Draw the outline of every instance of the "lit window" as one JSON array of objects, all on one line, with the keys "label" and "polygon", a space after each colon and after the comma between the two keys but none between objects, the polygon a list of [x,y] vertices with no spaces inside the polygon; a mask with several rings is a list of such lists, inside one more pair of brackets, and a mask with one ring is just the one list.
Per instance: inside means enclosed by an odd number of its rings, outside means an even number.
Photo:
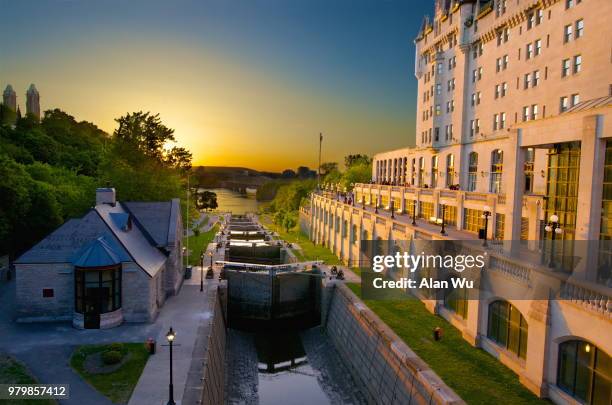
[{"label": "lit window", "polygon": [[499,300],[489,304],[488,313],[488,320],[487,337],[501,346],[516,354],[519,357],[525,359],[527,351],[528,330],[528,326],[525,319],[518,309],[508,302]]},{"label": "lit window", "polygon": [[591,343],[580,340],[570,340],[559,344],[559,349],[557,369],[557,386],[582,403],[593,404],[609,404],[612,387],[610,372],[610,367],[612,360],[608,354]]}]

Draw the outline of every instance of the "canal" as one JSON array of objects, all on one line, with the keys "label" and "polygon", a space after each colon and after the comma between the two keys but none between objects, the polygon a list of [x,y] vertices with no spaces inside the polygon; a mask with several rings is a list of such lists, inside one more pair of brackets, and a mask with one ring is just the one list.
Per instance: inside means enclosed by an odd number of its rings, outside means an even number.
[{"label": "canal", "polygon": [[207,191],[215,192],[217,196],[218,210],[224,212],[230,212],[237,215],[241,215],[250,212],[257,212],[260,204],[255,198],[255,195],[245,195],[228,189],[218,188],[213,189],[204,189]]},{"label": "canal", "polygon": [[[272,329],[268,326],[251,324],[245,329],[229,329],[227,334],[225,368],[225,400],[226,404],[273,405],[317,405],[336,404],[357,405],[366,403],[335,348],[320,326],[311,327],[313,322],[305,322],[301,325],[292,322],[290,326],[276,326]],[[253,196],[246,196],[227,189],[209,189],[217,194],[218,210],[235,214],[241,214],[258,211],[259,204]]]}]

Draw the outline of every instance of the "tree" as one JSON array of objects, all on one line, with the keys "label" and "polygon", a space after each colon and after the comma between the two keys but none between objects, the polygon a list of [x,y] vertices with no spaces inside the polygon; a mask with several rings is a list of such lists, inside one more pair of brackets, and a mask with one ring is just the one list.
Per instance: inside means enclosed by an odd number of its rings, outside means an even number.
[{"label": "tree", "polygon": [[321,165],[321,174],[324,176],[328,174],[333,172],[338,171],[338,163],[334,162],[326,162]]},{"label": "tree", "polygon": [[125,143],[141,152],[145,155],[156,159],[162,162],[164,155],[164,145],[171,141],[175,141],[174,130],[167,127],[162,123],[159,114],[152,115],[150,112],[140,112],[129,113],[115,120],[119,125],[113,134],[116,139]]},{"label": "tree", "polygon": [[216,193],[204,190],[198,188],[195,193],[196,198],[195,205],[198,210],[212,210],[217,208],[218,206]]},{"label": "tree", "polygon": [[292,229],[297,225],[297,217],[295,213],[296,212],[285,212],[285,214],[283,217],[282,224],[286,231],[287,232]]},{"label": "tree", "polygon": [[310,177],[311,171],[308,167],[304,166],[300,166],[297,170],[297,176],[302,179],[305,179]]},{"label": "tree", "polygon": [[348,169],[353,166],[359,164],[364,165],[368,165],[372,162],[371,158],[366,155],[358,154],[350,154],[352,155],[347,155],[345,158],[345,168]]},{"label": "tree", "polygon": [[296,176],[296,172],[290,169],[287,169],[283,171],[281,175],[281,178],[288,179],[295,178]]},{"label": "tree", "polygon": [[183,172],[186,172],[190,170],[192,166],[192,153],[185,148],[181,147],[174,147],[166,153],[165,160],[166,164]]}]

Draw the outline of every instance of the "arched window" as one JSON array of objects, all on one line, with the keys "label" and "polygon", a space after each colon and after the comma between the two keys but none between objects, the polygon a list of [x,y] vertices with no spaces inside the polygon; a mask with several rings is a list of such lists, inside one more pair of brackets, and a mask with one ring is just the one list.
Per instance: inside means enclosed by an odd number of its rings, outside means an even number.
[{"label": "arched window", "polygon": [[449,187],[454,184],[454,176],[455,172],[454,161],[454,155],[452,154],[448,154],[446,160],[446,186]]},{"label": "arched window", "polygon": [[612,402],[612,360],[608,354],[590,343],[580,340],[572,340],[560,343],[557,371],[557,386],[575,398],[587,404],[608,405]]},{"label": "arched window", "polygon": [[493,341],[524,359],[526,358],[527,346],[528,326],[526,321],[518,309],[506,301],[499,300],[493,302],[489,305],[488,328],[487,337]]},{"label": "arched window", "polygon": [[434,188],[437,186],[438,174],[438,157],[439,156],[436,155],[432,156],[431,181],[431,187]]},{"label": "arched window", "polygon": [[412,164],[411,181],[411,185],[414,186],[416,185],[416,175],[417,171],[416,166],[416,158],[413,158],[412,160]]},{"label": "arched window", "polygon": [[405,156],[403,159],[403,169],[402,182],[405,183],[407,182],[407,159]]},{"label": "arched window", "polygon": [[477,180],[478,160],[478,152],[471,152],[469,155],[468,178],[467,191],[476,191]]},{"label": "arched window", "polygon": [[500,193],[502,190],[502,184],[503,162],[503,152],[501,149],[497,149],[492,152],[491,159],[490,189],[490,193]]}]

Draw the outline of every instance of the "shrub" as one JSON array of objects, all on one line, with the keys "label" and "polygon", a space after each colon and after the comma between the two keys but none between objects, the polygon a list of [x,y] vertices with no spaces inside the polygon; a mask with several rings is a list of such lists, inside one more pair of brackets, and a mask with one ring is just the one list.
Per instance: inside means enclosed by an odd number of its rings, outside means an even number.
[{"label": "shrub", "polygon": [[103,363],[107,365],[111,365],[119,363],[122,359],[123,358],[123,354],[119,351],[115,350],[110,350],[103,352],[101,356]]},{"label": "shrub", "polygon": [[111,351],[117,351],[123,353],[124,353],[126,348],[125,347],[123,343],[113,343],[108,346],[108,350]]}]

